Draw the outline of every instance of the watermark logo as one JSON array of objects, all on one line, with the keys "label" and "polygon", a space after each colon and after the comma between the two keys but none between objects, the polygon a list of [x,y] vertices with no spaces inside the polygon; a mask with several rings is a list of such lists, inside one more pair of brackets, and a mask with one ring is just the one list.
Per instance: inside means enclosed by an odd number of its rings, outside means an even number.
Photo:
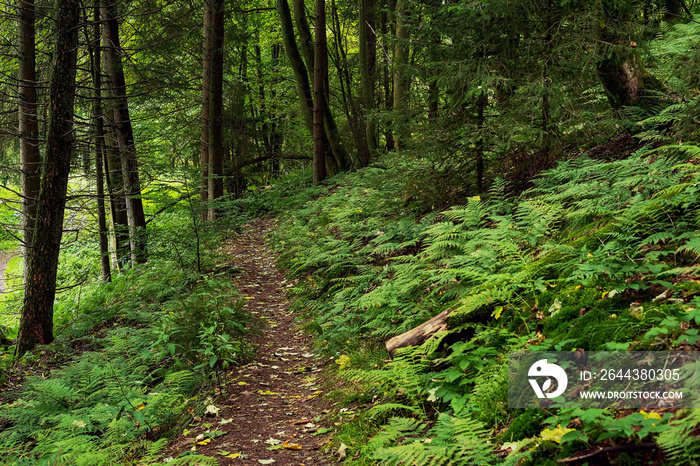
[{"label": "watermark logo", "polygon": [[[548,398],[554,398],[563,394],[567,387],[568,383],[568,378],[566,373],[559,365],[547,362],[547,359],[540,359],[531,366],[528,372],[528,377],[547,377],[542,386],[534,379],[528,378],[529,382],[535,392],[536,396],[541,399]],[[552,385],[552,377],[557,381],[557,389],[552,392],[547,392]]]}]

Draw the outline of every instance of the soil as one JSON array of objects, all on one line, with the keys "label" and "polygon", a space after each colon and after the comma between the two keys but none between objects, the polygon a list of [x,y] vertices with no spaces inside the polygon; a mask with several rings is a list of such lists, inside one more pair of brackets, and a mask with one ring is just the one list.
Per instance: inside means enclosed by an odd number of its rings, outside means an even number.
[{"label": "soil", "polygon": [[299,328],[295,317],[289,310],[289,300],[285,291],[293,285],[276,266],[276,257],[266,238],[268,232],[276,227],[275,219],[260,219],[245,226],[244,231],[222,246],[222,251],[232,261],[231,265],[241,271],[232,280],[246,301],[246,308],[261,321],[262,334],[254,339],[258,349],[253,361],[224,375],[222,393],[212,396],[210,413],[198,418],[187,428],[184,435],[173,440],[165,457],[176,457],[183,452],[190,451],[216,458],[220,464],[251,465],[269,464],[282,465],[320,465],[332,463],[322,447],[330,441],[329,422],[324,420],[331,411],[323,397],[322,372],[332,361],[315,353],[312,348],[312,337]]}]

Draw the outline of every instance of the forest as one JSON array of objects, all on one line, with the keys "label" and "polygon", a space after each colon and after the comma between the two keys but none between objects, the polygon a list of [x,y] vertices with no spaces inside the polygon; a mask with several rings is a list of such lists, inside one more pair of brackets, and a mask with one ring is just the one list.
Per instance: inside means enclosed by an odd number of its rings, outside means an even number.
[{"label": "forest", "polygon": [[[700,123],[700,6],[693,0],[203,0],[11,0],[0,9],[0,459],[2,465],[222,465],[226,464],[481,465],[700,465]],[[627,390],[649,390],[654,362],[664,357],[656,389],[684,394],[683,401],[583,403],[583,392],[605,385],[584,364],[609,363],[604,375]],[[544,384],[513,380],[539,354],[550,371]],[[644,367],[643,384],[629,366],[614,366],[618,358]],[[531,390],[532,402],[517,404]]]}]

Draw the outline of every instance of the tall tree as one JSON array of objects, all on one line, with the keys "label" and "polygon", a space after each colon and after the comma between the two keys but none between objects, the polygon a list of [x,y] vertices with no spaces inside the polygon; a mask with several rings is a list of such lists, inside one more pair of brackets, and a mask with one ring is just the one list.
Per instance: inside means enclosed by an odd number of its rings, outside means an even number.
[{"label": "tall tree", "polygon": [[23,306],[15,352],[20,355],[37,345],[53,342],[53,304],[55,296],[57,272],[70,168],[74,139],[73,131],[76,65],[78,42],[79,0],[55,0],[55,43],[53,53],[52,75],[50,83],[50,113],[44,169],[37,204],[37,222],[28,259],[27,276],[25,281]]},{"label": "tall tree", "polygon": [[359,42],[359,61],[362,95],[364,106],[364,113],[366,120],[366,140],[367,146],[371,155],[376,149],[376,127],[371,117],[371,113],[375,110],[374,93],[374,69],[376,50],[376,38],[374,28],[374,0],[358,0],[359,4],[359,32],[358,36]]},{"label": "tall tree", "polygon": [[101,39],[100,4],[96,4],[93,9],[93,23],[92,40],[90,51],[93,84],[94,88],[93,103],[94,144],[95,154],[96,189],[97,199],[98,227],[102,278],[103,282],[111,282],[111,272],[108,233],[106,218],[104,184],[104,131],[101,86],[102,88],[101,53],[100,47]]},{"label": "tall tree", "polygon": [[407,101],[409,84],[408,73],[408,58],[409,54],[408,39],[409,35],[408,28],[408,10],[406,0],[397,0],[396,5],[396,27],[394,53],[394,67],[393,100],[395,116],[395,140],[398,151],[406,148],[407,141],[410,137],[410,131],[408,127],[408,110]]},{"label": "tall tree", "polygon": [[[224,55],[223,51],[224,43],[224,0],[211,0],[212,29],[210,33],[210,57],[209,122],[209,136],[208,201],[212,202],[223,196],[223,139],[222,126],[223,104],[223,67]],[[214,221],[216,217],[216,209],[209,207],[209,220]]]},{"label": "tall tree", "polygon": [[[307,70],[298,48],[296,41],[293,22],[287,0],[276,0],[276,8],[279,16],[284,48],[293,71],[302,113],[308,129],[313,135],[313,99]],[[342,170],[350,167],[350,160],[341,140],[340,133],[334,118],[327,99],[325,99],[323,116],[324,120],[323,125],[326,139],[331,149],[332,156],[326,156],[328,166],[331,170],[330,174],[333,175],[338,169]]]},{"label": "tall tree", "polygon": [[[19,80],[19,120],[22,210],[23,253],[26,259],[28,249],[31,245],[36,218],[36,203],[40,187],[41,160],[39,146],[39,131],[37,110],[36,75],[35,5],[33,0],[19,0],[18,4],[19,20],[18,28],[20,41],[18,58],[19,64],[18,76]],[[24,275],[27,276],[28,261],[24,260]]]},{"label": "tall tree", "polygon": [[328,78],[328,58],[326,28],[325,0],[316,0],[315,42],[313,91],[314,95],[313,104],[313,181],[315,185],[327,176],[325,161],[325,146],[324,117],[326,94],[326,82]]},{"label": "tall tree", "polygon": [[118,144],[125,190],[132,265],[145,262],[147,257],[146,246],[146,223],[141,194],[141,190],[134,137],[129,110],[126,89],[126,83],[122,60],[123,51],[120,43],[118,18],[117,9],[118,3],[111,0],[101,0],[101,11],[104,24],[103,31],[103,38],[105,70],[109,78],[112,104],[114,129]]},{"label": "tall tree", "polygon": [[205,221],[208,217],[208,208],[203,208],[207,205],[209,197],[209,121],[211,66],[211,40],[212,18],[212,4],[211,0],[205,0],[203,10],[203,35],[202,58],[201,120],[200,177],[200,200],[202,204],[201,218]]}]

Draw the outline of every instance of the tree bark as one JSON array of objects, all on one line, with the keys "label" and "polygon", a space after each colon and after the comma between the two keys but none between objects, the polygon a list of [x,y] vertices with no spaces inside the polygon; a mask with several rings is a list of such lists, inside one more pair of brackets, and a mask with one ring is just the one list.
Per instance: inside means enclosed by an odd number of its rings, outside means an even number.
[{"label": "tree bark", "polygon": [[484,191],[484,141],[483,134],[485,123],[484,111],[488,101],[487,95],[482,91],[477,100],[477,131],[476,154],[476,187],[478,192],[481,193]]},{"label": "tree bark", "polygon": [[[209,202],[215,201],[223,196],[223,137],[222,126],[223,104],[223,71],[224,21],[224,0],[211,0],[212,6],[212,15],[210,81],[209,126],[209,177],[208,194]],[[209,221],[216,221],[217,213],[216,208],[210,207],[209,212]]]},{"label": "tree bark", "polygon": [[305,65],[297,46],[291,14],[287,0],[276,0],[276,8],[279,16],[284,48],[295,77],[295,81],[303,117],[309,131],[313,134],[313,100],[309,83],[309,76]]},{"label": "tree bark", "polygon": [[104,131],[101,88],[101,52],[100,47],[101,35],[100,8],[97,4],[93,10],[93,41],[91,45],[91,58],[92,74],[94,90],[93,109],[96,183],[98,227],[102,281],[106,283],[111,281],[110,253],[109,248],[107,223],[106,219],[104,185]]},{"label": "tree bark", "polygon": [[39,133],[37,109],[36,76],[35,23],[35,9],[34,0],[19,0],[18,4],[19,22],[18,26],[20,39],[18,59],[19,65],[18,75],[19,81],[19,126],[22,204],[22,226],[24,266],[24,276],[27,276],[27,260],[28,250],[31,245],[36,218],[36,203],[40,188],[41,158],[39,148]]},{"label": "tree bark", "polygon": [[202,85],[201,116],[200,165],[200,201],[202,205],[202,209],[200,215],[202,220],[208,220],[208,210],[207,206],[209,199],[208,184],[209,186],[209,125],[211,69],[211,47],[212,11],[212,0],[205,0],[203,11],[203,36],[202,59]]},{"label": "tree bark", "polygon": [[[128,220],[123,177],[114,128],[111,122],[105,121],[103,128],[103,138],[104,172],[109,196],[110,216],[113,238],[114,265],[118,270],[122,270],[125,264],[129,261],[130,251]],[[110,114],[103,114],[105,120]]]},{"label": "tree bark", "polygon": [[[374,77],[373,68],[375,60],[374,56],[376,52],[376,40],[373,21],[374,15],[374,0],[359,0],[359,57],[360,75],[364,108],[366,143],[371,156],[375,153],[377,144],[376,139],[376,127],[371,115],[375,108],[374,93]],[[366,165],[369,161],[368,159],[364,164]]]},{"label": "tree bark", "polygon": [[328,73],[327,62],[326,14],[325,11],[325,0],[316,0],[315,42],[313,94],[314,95],[313,106],[313,183],[317,184],[327,177],[325,151],[324,110],[325,112],[326,82]]},{"label": "tree bark", "polygon": [[50,83],[50,113],[44,169],[37,205],[37,220],[31,248],[28,258],[28,273],[25,281],[23,305],[15,354],[21,355],[38,344],[46,344],[53,341],[53,303],[55,299],[57,271],[74,137],[73,130],[76,66],[78,42],[79,0],[55,0],[55,42],[53,56],[53,71]]},{"label": "tree bark", "polygon": [[633,22],[635,18],[634,6],[630,1],[604,0],[601,4],[601,18],[599,22],[598,35],[599,42],[608,46],[608,50],[603,51],[604,58],[598,60],[597,67],[597,74],[606,92],[610,104],[613,109],[619,109],[626,106],[634,106],[647,109],[660,101],[657,94],[665,92],[663,83],[646,70],[637,51],[637,43],[627,35],[622,34],[625,23]]},{"label": "tree bark", "polygon": [[448,309],[417,327],[402,334],[392,338],[385,343],[385,347],[389,353],[390,357],[393,357],[397,349],[412,346],[416,346],[421,344],[431,337],[435,333],[448,329],[446,320],[452,309]]},{"label": "tree bark", "polygon": [[[293,70],[302,113],[308,128],[313,137],[313,97],[306,67],[297,46],[291,14],[287,0],[276,0],[276,7],[280,21],[284,49]],[[327,141],[331,149],[334,160],[328,160],[333,169],[343,170],[349,168],[350,164],[349,158],[342,143],[339,131],[326,98],[324,110],[324,122],[323,126]],[[335,174],[334,170],[330,174]]]},{"label": "tree bark", "polygon": [[114,124],[119,150],[125,190],[132,265],[146,262],[147,255],[146,226],[145,215],[141,198],[141,190],[133,131],[130,118],[126,90],[126,84],[121,56],[123,52],[120,44],[119,33],[119,24],[117,19],[116,8],[117,4],[110,0],[101,0],[101,10],[104,23],[103,31],[105,71],[109,77],[111,94],[113,104]]},{"label": "tree bark", "polygon": [[406,4],[406,0],[397,0],[396,7],[396,26],[394,54],[393,97],[393,109],[395,114],[394,131],[394,137],[397,150],[402,150],[406,149],[408,140],[410,137],[407,102],[409,81],[407,77],[408,55],[409,55],[408,40],[409,35],[407,25],[407,18],[408,12]]},{"label": "tree bark", "polygon": [[294,18],[299,36],[299,44],[306,63],[306,68],[309,76],[314,76],[314,56],[315,52],[314,45],[314,40],[309,25],[306,13],[304,0],[292,0],[292,2],[294,13]]}]

